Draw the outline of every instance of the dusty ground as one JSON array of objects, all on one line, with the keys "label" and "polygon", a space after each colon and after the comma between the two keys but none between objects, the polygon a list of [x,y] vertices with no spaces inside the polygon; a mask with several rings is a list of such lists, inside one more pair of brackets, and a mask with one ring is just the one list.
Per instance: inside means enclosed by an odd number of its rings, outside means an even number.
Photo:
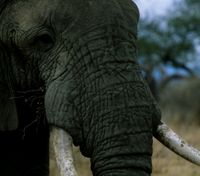
[{"label": "dusty ground", "polygon": [[[153,164],[153,171],[152,176],[200,176],[200,167],[197,166],[192,164],[185,160],[184,160],[161,145],[160,143],[155,140],[154,141],[154,145]],[[200,126],[194,125],[188,126],[185,124],[180,124],[176,125],[172,124],[170,125],[179,135],[183,136],[189,142],[196,147],[200,148]],[[91,176],[90,168],[90,164],[89,160],[82,157],[79,152],[77,148],[75,148],[74,151],[75,157],[76,167],[80,176]],[[55,165],[54,161],[52,159],[51,170],[51,176],[59,176],[56,172]]]}]

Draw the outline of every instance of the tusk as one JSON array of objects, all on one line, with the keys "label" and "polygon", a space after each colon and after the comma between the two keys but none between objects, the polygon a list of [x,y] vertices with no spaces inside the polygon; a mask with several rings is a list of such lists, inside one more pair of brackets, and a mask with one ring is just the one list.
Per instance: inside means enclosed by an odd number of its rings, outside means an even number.
[{"label": "tusk", "polygon": [[200,151],[196,149],[190,145],[186,142],[173,131],[164,123],[162,121],[161,125],[158,126],[156,133],[154,136],[159,141],[171,150],[184,158],[189,161],[195,164],[200,166]]},{"label": "tusk", "polygon": [[56,127],[52,127],[52,129],[50,133],[50,144],[51,144],[54,151],[57,165],[60,175],[61,176],[78,176],[74,166],[74,162],[72,154],[72,139],[70,135],[68,133],[61,129]]}]

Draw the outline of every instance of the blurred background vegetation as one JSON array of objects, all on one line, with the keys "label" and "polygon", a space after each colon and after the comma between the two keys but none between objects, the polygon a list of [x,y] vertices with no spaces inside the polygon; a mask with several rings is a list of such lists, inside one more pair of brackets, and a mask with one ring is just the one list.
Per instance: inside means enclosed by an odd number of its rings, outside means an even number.
[{"label": "blurred background vegetation", "polygon": [[138,53],[138,59],[143,69],[144,75],[148,82],[153,94],[161,105],[163,116],[163,118],[178,120],[191,123],[196,122],[200,124],[200,46],[200,0],[184,0],[180,1],[174,0],[173,5],[168,9],[164,15],[156,16],[143,15],[139,22],[138,45],[139,50]]},{"label": "blurred background vegetation", "polygon": [[[200,0],[174,0],[172,4],[163,15],[151,15],[149,14],[141,15],[138,32],[138,59],[141,65],[145,77],[153,94],[160,105],[162,112],[162,119],[170,125],[179,135],[184,136],[185,139],[195,147],[200,148],[200,67]],[[200,176],[200,168],[184,160],[167,149],[158,142],[159,141],[154,140],[153,169],[152,176],[170,176],[174,175],[189,176]],[[145,4],[145,1],[137,0],[141,5]],[[156,10],[156,6],[151,8],[151,12]]]}]

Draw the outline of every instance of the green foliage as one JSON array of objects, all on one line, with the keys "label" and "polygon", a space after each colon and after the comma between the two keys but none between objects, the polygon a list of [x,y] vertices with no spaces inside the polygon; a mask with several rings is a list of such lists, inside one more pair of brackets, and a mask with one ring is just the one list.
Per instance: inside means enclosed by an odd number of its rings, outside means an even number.
[{"label": "green foliage", "polygon": [[165,65],[169,64],[177,68],[181,68],[188,72],[189,74],[193,74],[192,70],[190,70],[187,64],[197,59],[195,51],[196,51],[196,47],[199,43],[200,25],[200,1],[196,0],[185,0],[180,3],[174,5],[167,14],[166,17],[162,17],[150,19],[149,18],[141,19],[139,29],[139,59],[141,63],[147,66],[151,65],[150,66],[155,69],[164,64]]}]

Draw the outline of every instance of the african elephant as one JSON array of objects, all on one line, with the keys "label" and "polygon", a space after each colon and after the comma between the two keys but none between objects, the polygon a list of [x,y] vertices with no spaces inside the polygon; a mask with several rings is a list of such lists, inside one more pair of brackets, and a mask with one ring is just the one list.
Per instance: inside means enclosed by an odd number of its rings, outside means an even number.
[{"label": "african elephant", "polygon": [[136,5],[130,0],[53,0],[1,0],[0,5],[0,112],[0,163],[0,175],[5,176],[43,176],[48,175],[48,159],[49,131],[54,126],[67,132],[72,137],[74,145],[79,146],[83,155],[91,158],[91,168],[94,176],[150,176],[152,169],[151,163],[152,147],[152,137],[161,123],[161,117],[159,108],[142,76],[136,57],[137,26],[139,15]]}]

